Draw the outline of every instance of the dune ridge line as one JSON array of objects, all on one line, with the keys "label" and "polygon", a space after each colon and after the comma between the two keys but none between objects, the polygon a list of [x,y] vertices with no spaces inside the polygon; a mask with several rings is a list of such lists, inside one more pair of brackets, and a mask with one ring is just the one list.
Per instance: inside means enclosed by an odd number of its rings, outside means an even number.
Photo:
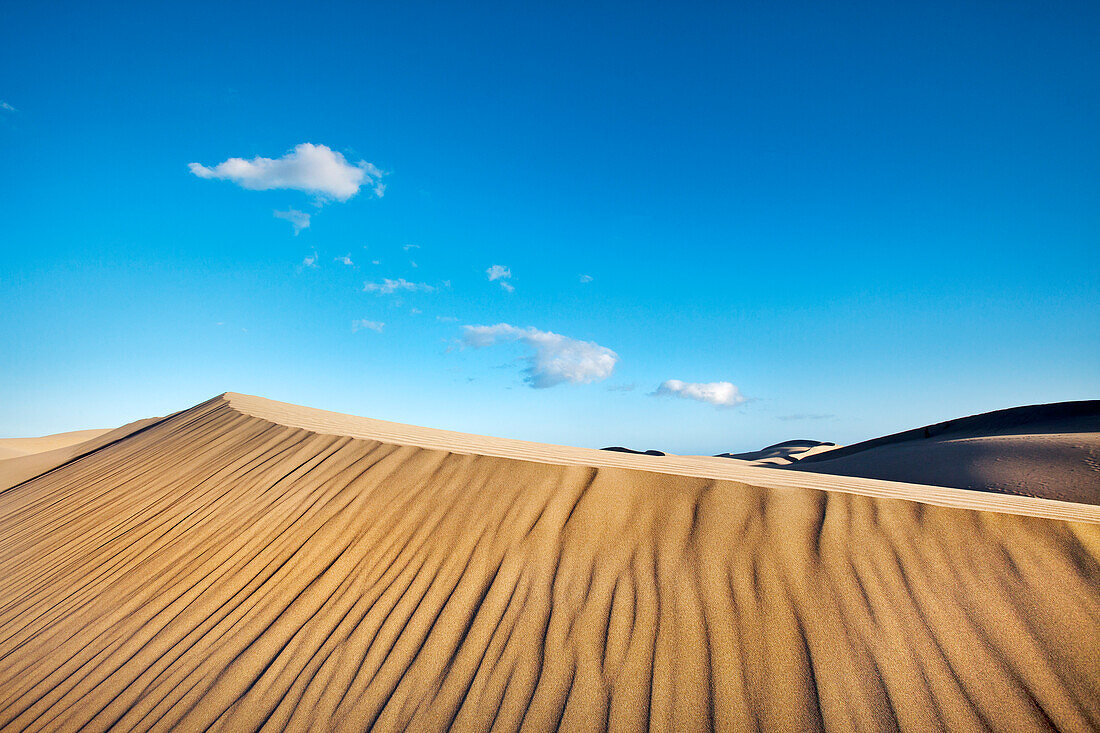
[{"label": "dune ridge line", "polygon": [[842,491],[778,488],[649,470],[496,457],[321,432],[252,416],[220,396],[112,440],[0,494],[0,731],[428,731],[1097,730],[1100,723],[1100,524],[953,507]]},{"label": "dune ridge line", "polygon": [[477,435],[415,426],[305,407],[245,394],[227,392],[220,396],[228,405],[244,414],[287,426],[300,428],[321,434],[338,435],[399,445],[560,465],[618,468],[680,476],[739,482],[767,488],[809,489],[853,493],[871,497],[909,500],[939,506],[1008,513],[1047,518],[1100,523],[1100,506],[1040,498],[871,479],[802,472],[792,475],[772,468],[743,465],[727,459],[704,456],[646,456]]}]

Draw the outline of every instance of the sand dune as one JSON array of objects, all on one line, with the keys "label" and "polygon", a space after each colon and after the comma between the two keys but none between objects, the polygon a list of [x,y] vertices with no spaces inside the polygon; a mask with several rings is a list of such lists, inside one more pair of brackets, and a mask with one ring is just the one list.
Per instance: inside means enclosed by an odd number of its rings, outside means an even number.
[{"label": "sand dune", "polygon": [[14,438],[0,439],[0,460],[32,454],[69,446],[89,440],[109,431],[111,429],[91,429],[59,433],[40,437],[28,438]]},{"label": "sand dune", "polygon": [[129,436],[149,425],[157,422],[159,417],[136,421],[116,429],[78,431],[39,438],[21,439],[5,439],[17,445],[28,447],[17,455],[0,461],[0,491],[42,474],[86,454],[94,452],[105,446]]},{"label": "sand dune", "polygon": [[619,446],[604,447],[600,450],[641,455],[662,456],[668,455],[664,452],[653,449],[641,450],[637,450]]},{"label": "sand dune", "polygon": [[471,436],[321,412],[239,395],[227,395],[140,428],[0,493],[0,730],[709,730],[1096,730],[1100,718],[1100,507],[1042,499],[777,470],[727,459],[632,455]]},{"label": "sand dune", "polygon": [[834,443],[811,440],[790,440],[766,447],[760,450],[740,453],[724,453],[715,457],[727,458],[748,461],[758,465],[774,465],[783,466],[808,457],[835,450],[839,447]]},{"label": "sand dune", "polygon": [[910,482],[1100,504],[1100,401],[1082,401],[1014,408],[948,421],[805,457],[789,467],[794,470]]}]

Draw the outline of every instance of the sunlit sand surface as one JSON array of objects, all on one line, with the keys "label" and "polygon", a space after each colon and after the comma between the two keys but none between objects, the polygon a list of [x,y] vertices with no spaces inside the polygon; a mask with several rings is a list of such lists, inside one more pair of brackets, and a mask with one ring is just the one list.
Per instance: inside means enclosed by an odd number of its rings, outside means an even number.
[{"label": "sunlit sand surface", "polygon": [[727,458],[634,455],[489,438],[385,423],[229,393],[162,420],[145,421],[64,449],[29,474],[0,469],[0,612],[0,727],[4,730],[804,730],[1097,730],[1100,724],[1100,506],[1035,497],[786,470]]}]

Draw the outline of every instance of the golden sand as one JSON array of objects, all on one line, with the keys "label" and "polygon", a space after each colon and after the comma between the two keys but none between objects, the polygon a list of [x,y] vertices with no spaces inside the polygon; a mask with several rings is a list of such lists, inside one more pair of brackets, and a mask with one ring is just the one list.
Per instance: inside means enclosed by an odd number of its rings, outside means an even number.
[{"label": "golden sand", "polygon": [[1100,507],[1034,498],[785,471],[720,459],[638,456],[467,436],[321,412],[228,394],[132,431],[0,492],[0,725],[5,730],[754,730],[1097,730],[1100,724]]}]

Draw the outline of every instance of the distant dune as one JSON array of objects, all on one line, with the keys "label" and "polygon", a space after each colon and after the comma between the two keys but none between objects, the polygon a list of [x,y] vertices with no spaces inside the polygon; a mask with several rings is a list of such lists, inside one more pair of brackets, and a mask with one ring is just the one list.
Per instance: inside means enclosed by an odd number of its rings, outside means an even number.
[{"label": "distant dune", "polygon": [[1100,401],[1080,401],[1007,409],[940,423],[805,457],[789,467],[794,470],[910,482],[1100,504]]},{"label": "distant dune", "polygon": [[627,448],[619,446],[615,446],[611,447],[605,447],[600,450],[625,453],[641,455],[662,456],[667,455],[664,452],[651,449],[642,451]]},{"label": "distant dune", "polygon": [[668,730],[1098,730],[1100,724],[1100,507],[1071,502],[784,470],[726,458],[639,455],[520,442],[398,425],[227,393],[186,411],[105,436],[0,494],[0,730]]},{"label": "distant dune", "polygon": [[14,438],[0,439],[0,460],[32,454],[69,446],[89,440],[109,431],[109,429],[92,429],[67,432],[32,438]]},{"label": "distant dune", "polygon": [[75,459],[82,455],[94,452],[143,428],[158,421],[158,417],[134,422],[117,429],[89,430],[57,434],[40,438],[18,439],[3,439],[0,443],[18,446],[18,452],[11,457],[0,459],[0,490],[8,488]]},{"label": "distant dune", "polygon": [[759,465],[786,465],[810,456],[834,450],[838,447],[835,443],[812,440],[790,440],[769,446],[761,450],[734,454],[730,453],[724,453],[715,457],[727,458],[750,461]]}]

